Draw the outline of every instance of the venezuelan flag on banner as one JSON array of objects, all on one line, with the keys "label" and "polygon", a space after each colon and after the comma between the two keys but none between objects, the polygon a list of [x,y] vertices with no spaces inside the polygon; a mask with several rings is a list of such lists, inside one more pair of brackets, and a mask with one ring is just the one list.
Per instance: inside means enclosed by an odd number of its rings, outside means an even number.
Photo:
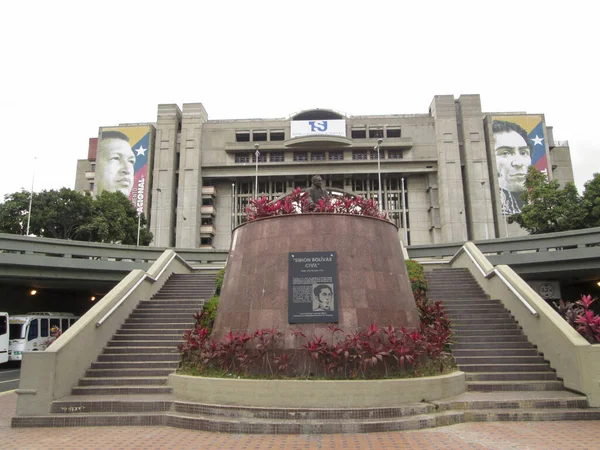
[{"label": "venezuelan flag on banner", "polygon": [[527,132],[529,143],[531,147],[531,164],[538,170],[543,173],[548,177],[548,161],[546,148],[547,148],[542,117],[541,115],[512,115],[510,116],[493,116],[491,120],[496,120],[515,123]]},{"label": "venezuelan flag on banner", "polygon": [[134,173],[134,179],[133,186],[129,195],[129,198],[139,213],[146,213],[147,202],[149,185],[148,180],[148,165],[152,142],[150,140],[151,135],[149,126],[138,126],[134,127],[118,127],[102,128],[102,131],[117,131],[126,135],[129,139],[129,143],[135,156]]}]

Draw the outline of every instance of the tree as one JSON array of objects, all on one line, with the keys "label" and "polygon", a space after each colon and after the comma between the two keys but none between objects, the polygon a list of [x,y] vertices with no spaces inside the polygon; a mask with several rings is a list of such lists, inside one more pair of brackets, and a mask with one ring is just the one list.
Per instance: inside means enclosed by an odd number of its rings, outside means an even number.
[{"label": "tree", "polygon": [[[103,191],[94,202],[94,213],[92,219],[85,225],[85,232],[89,234],[92,241],[98,242],[117,243],[133,245],[137,244],[138,218],[137,211],[129,199],[122,193],[118,191],[114,192]],[[148,245],[152,242],[153,236],[147,229],[147,221],[143,213],[140,218],[140,245]]]},{"label": "tree", "polygon": [[[88,241],[118,243],[135,245],[137,241],[138,221],[137,210],[122,192],[104,192],[94,200],[90,195],[83,195],[71,189],[63,188],[59,190],[42,191],[33,195],[30,234],[42,237]],[[4,203],[0,203],[0,232],[15,234],[25,234],[28,215],[30,193],[26,191],[6,195]],[[147,221],[142,213],[140,220],[140,245],[149,245],[154,237],[147,229]]]},{"label": "tree", "polygon": [[588,181],[584,184],[584,192],[582,198],[582,205],[586,212],[586,222],[588,227],[596,227],[600,226],[600,173],[595,173],[592,179]]},{"label": "tree", "polygon": [[525,182],[526,191],[521,195],[524,205],[521,213],[508,216],[508,223],[515,222],[532,234],[566,231],[590,227],[586,220],[586,213],[582,201],[573,183],[568,183],[561,190],[557,180],[547,181],[546,176],[530,165]]},{"label": "tree", "polygon": [[23,191],[5,195],[4,203],[0,204],[0,232],[14,234],[26,234],[26,227],[30,195],[30,193],[24,190]]}]

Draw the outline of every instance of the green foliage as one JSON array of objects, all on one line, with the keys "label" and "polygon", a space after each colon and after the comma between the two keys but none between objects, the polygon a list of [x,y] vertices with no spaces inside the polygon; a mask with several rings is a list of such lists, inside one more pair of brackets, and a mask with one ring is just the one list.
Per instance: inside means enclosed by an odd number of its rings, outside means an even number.
[{"label": "green foliage", "polygon": [[530,165],[525,183],[526,191],[521,195],[524,205],[522,212],[508,217],[508,223],[516,223],[532,234],[537,234],[566,231],[600,226],[600,174],[595,174],[593,179],[587,182],[583,196],[579,195],[573,183],[568,183],[561,189],[557,180],[548,182],[544,174],[543,174]]},{"label": "green foliage", "polygon": [[425,292],[427,289],[427,282],[425,276],[424,270],[421,264],[414,260],[406,260],[406,268],[407,266],[409,280],[411,284],[412,292],[420,291]]},{"label": "green foliage", "polygon": [[208,330],[209,336],[212,332],[216,315],[219,299],[219,295],[215,294],[209,301],[204,304],[203,310],[203,314],[199,322],[199,326]]},{"label": "green foliage", "polygon": [[[122,192],[104,192],[95,199],[88,195],[83,195],[71,189],[63,188],[59,190],[42,191],[33,194],[31,219],[29,233],[41,237],[87,241],[118,243],[135,245],[137,241],[138,218],[136,209]],[[26,234],[30,196],[30,192],[22,191],[5,196],[4,203],[0,203],[0,232],[15,234]],[[141,215],[140,245],[149,245],[152,241],[153,236],[147,229],[147,219]]]},{"label": "green foliage", "polygon": [[584,192],[582,196],[582,206],[586,213],[586,221],[587,227],[600,227],[600,173],[595,173],[592,179],[588,181],[584,184]]},{"label": "green foliage", "polygon": [[216,295],[220,295],[223,284],[224,276],[225,272],[225,268],[224,268],[220,270],[219,270],[216,276]]}]

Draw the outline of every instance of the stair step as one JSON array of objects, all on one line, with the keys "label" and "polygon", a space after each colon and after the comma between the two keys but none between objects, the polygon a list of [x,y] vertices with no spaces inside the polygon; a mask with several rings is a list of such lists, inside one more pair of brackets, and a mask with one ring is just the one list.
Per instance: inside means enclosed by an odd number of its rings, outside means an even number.
[{"label": "stair step", "polygon": [[[143,340],[146,336],[135,335],[130,336],[121,336],[125,339],[115,339],[119,336],[114,336],[112,340],[108,342],[106,348],[123,347],[157,347],[176,348],[182,342],[181,338],[175,340],[167,339],[159,341],[160,340]],[[160,336],[152,336],[152,339],[158,339]]]},{"label": "stair step", "polygon": [[462,422],[462,412],[448,411],[434,414],[425,414],[402,418],[395,418],[363,420],[338,420],[334,419],[324,420],[296,420],[259,419],[255,418],[249,419],[231,418],[178,413],[167,413],[167,425],[180,428],[232,433],[255,434],[321,434],[354,433],[366,433],[382,431],[394,431],[415,430],[456,424]]},{"label": "stair step", "polygon": [[168,386],[78,386],[72,388],[71,395],[147,395],[168,394],[172,393],[172,387]]},{"label": "stair step", "polygon": [[517,372],[521,371],[526,372],[537,372],[535,371],[546,372],[551,370],[549,364],[545,363],[546,364],[522,364],[518,365],[510,364],[506,365],[494,364],[458,364],[459,369],[467,373],[472,372]]},{"label": "stair step", "polygon": [[103,354],[99,355],[97,361],[100,362],[115,362],[128,361],[132,362],[147,361],[180,361],[180,355],[177,353],[140,353],[142,354],[134,353],[130,353],[128,354]]},{"label": "stair step", "polygon": [[84,377],[79,380],[79,386],[101,386],[105,385],[116,386],[140,386],[144,385],[163,386],[167,385],[168,377],[123,377],[119,378],[97,377]]},{"label": "stair step", "polygon": [[16,428],[37,427],[50,427],[54,428],[59,427],[104,426],[164,426],[167,422],[166,417],[163,412],[141,414],[137,412],[132,413],[106,414],[58,414],[46,416],[22,417],[15,417],[12,421],[12,427]]},{"label": "stair step", "polygon": [[479,338],[477,342],[473,342],[466,339],[461,342],[457,341],[454,337],[454,341],[451,345],[452,350],[466,350],[489,349],[526,349],[536,348],[521,335],[522,339],[519,341],[509,341],[499,342],[495,340],[488,342],[482,342]]},{"label": "stair step", "polygon": [[451,326],[452,330],[457,336],[459,335],[462,337],[475,339],[480,336],[516,336],[523,335],[521,328],[493,328],[485,330],[481,330],[461,329],[462,328]]},{"label": "stair step", "polygon": [[560,391],[564,390],[564,386],[561,381],[541,380],[533,380],[520,382],[514,381],[485,381],[467,382],[467,391],[488,392],[503,391]]},{"label": "stair step", "polygon": [[121,413],[125,414],[134,413],[160,413],[168,411],[172,408],[173,402],[170,395],[159,394],[155,399],[142,399],[136,398],[125,400],[105,399],[101,397],[96,397],[89,399],[71,396],[63,400],[59,400],[52,402],[50,413],[61,413],[65,415],[80,416],[92,413]]},{"label": "stair step", "polygon": [[175,345],[171,347],[105,347],[103,350],[103,354],[123,354],[134,353],[138,354],[143,353],[147,354],[150,353],[179,353]]},{"label": "stair step", "polygon": [[492,421],[535,421],[596,420],[600,420],[600,408],[569,408],[567,409],[525,409],[479,410],[465,411],[465,421],[473,422]]},{"label": "stair step", "polygon": [[491,349],[469,350],[463,349],[465,350],[453,350],[452,353],[454,357],[467,357],[484,356],[490,357],[499,356],[539,356],[538,352],[534,349]]},{"label": "stair step", "polygon": [[552,381],[557,380],[556,372],[552,371],[543,372],[542,370],[537,372],[493,372],[471,373],[466,373],[466,382],[489,381]]},{"label": "stair step", "polygon": [[540,355],[532,356],[512,356],[455,356],[455,360],[458,365],[469,365],[492,364],[503,364],[541,364],[546,362]]},{"label": "stair step", "polygon": [[[134,335],[144,336],[144,338],[155,335],[155,340],[164,340],[173,339],[180,340],[182,339],[183,331],[180,331],[172,329],[166,329],[136,328],[131,329],[123,329],[117,330],[113,338],[118,340],[127,335]],[[184,331],[193,327],[189,327],[184,329]],[[163,335],[161,331],[164,333]]]},{"label": "stair step", "polygon": [[176,371],[170,368],[166,369],[150,369],[146,368],[130,369],[107,369],[87,369],[85,377],[90,378],[109,377],[109,378],[132,377],[165,377]]},{"label": "stair step", "polygon": [[179,361],[141,361],[139,362],[93,362],[91,365],[91,369],[160,369],[171,369],[175,371],[179,365]]}]

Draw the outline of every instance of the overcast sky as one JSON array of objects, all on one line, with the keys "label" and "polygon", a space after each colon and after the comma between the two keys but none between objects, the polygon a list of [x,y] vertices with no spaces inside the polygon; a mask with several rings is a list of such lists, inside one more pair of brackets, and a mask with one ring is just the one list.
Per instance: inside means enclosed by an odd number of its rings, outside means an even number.
[{"label": "overcast sky", "polygon": [[74,186],[77,159],[86,159],[89,137],[97,136],[99,127],[134,122],[155,122],[158,103],[203,103],[210,119],[277,118],[308,108],[331,108],[351,115],[426,113],[434,95],[480,94],[484,111],[522,111],[545,114],[546,124],[554,127],[554,140],[569,140],[576,183],[581,193],[584,182],[600,171],[600,144],[593,131],[598,124],[598,17],[592,2],[520,1],[483,2],[479,1],[323,1],[319,2],[253,1],[74,1],[2,1],[0,8],[0,131],[0,196],[30,187],[35,166],[35,191]]}]

